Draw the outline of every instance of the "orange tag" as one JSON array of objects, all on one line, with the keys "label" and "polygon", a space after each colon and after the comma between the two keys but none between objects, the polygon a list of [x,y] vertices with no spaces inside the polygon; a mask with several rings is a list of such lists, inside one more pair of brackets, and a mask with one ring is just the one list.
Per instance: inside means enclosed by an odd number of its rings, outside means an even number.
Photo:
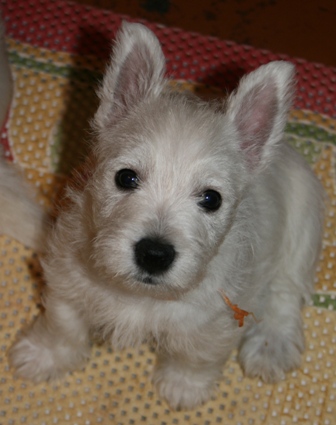
[{"label": "orange tag", "polygon": [[249,312],[239,308],[237,304],[233,304],[225,294],[223,290],[219,289],[218,291],[227,305],[234,311],[234,319],[238,321],[239,323],[239,327],[242,327],[244,324],[244,320],[248,315],[252,315],[252,316],[257,323],[258,321],[252,312]]}]

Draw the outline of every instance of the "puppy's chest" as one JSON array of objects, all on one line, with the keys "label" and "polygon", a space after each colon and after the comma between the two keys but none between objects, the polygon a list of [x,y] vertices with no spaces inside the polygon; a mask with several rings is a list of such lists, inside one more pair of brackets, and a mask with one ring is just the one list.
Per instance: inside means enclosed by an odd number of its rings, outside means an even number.
[{"label": "puppy's chest", "polygon": [[183,335],[190,335],[198,332],[198,330],[211,320],[211,316],[208,310],[202,306],[196,306],[185,303],[186,302],[153,300],[132,298],[130,299],[125,298],[123,299],[119,298],[117,302],[107,310],[103,321],[98,318],[93,318],[93,333],[99,338],[111,343],[115,348],[124,348],[128,346],[136,346],[147,340],[166,341],[174,339]]}]

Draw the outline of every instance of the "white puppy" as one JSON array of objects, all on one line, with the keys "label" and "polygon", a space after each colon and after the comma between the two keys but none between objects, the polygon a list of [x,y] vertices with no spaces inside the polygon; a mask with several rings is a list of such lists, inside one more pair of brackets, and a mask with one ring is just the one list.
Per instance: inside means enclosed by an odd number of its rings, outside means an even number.
[{"label": "white puppy", "polygon": [[[45,310],[19,338],[10,351],[10,361],[19,376],[37,381],[52,379],[82,366],[90,355],[90,339],[97,338],[110,342],[116,348],[135,346],[146,340],[156,341],[157,360],[153,381],[159,393],[174,408],[192,408],[208,399],[233,348],[240,347],[240,361],[246,374],[271,382],[281,379],[284,373],[299,366],[304,343],[300,309],[312,292],[314,272],[321,242],[323,215],[323,194],[319,183],[303,160],[283,140],[283,133],[294,90],[294,68],[290,63],[274,62],[261,67],[242,79],[237,90],[223,103],[206,104],[192,96],[170,91],[164,76],[165,62],[159,42],[149,30],[138,24],[124,24],[118,35],[112,59],[99,92],[100,105],[94,119],[95,138],[91,160],[92,166],[82,189],[68,189],[69,206],[62,211],[49,239],[47,251],[43,264],[47,284],[44,299]],[[255,315],[257,322],[249,315],[240,328],[229,302]],[[225,303],[219,291],[227,297]]]}]

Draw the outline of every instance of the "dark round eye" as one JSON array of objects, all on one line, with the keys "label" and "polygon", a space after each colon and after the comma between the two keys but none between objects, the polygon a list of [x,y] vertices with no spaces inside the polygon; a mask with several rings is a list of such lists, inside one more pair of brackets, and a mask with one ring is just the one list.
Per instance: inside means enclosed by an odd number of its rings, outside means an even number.
[{"label": "dark round eye", "polygon": [[201,201],[197,204],[204,209],[209,212],[217,211],[220,207],[222,202],[222,198],[220,194],[216,191],[210,189],[206,191],[201,195]]},{"label": "dark round eye", "polygon": [[116,173],[115,180],[117,186],[121,189],[128,190],[132,190],[137,188],[139,184],[139,179],[137,175],[133,170],[127,169],[122,169]]}]

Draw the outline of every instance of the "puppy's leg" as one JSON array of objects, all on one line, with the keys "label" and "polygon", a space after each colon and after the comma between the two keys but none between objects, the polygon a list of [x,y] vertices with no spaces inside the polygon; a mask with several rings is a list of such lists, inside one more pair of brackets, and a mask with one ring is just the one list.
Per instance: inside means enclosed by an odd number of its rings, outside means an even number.
[{"label": "puppy's leg", "polygon": [[[256,264],[256,281],[263,285],[265,298],[258,300],[262,321],[251,328],[246,334],[241,348],[240,359],[247,375],[260,377],[267,382],[272,382],[281,379],[285,372],[289,371],[299,366],[304,345],[303,327],[301,315],[301,308],[305,300],[309,301],[314,285],[314,274],[319,255],[323,231],[323,219],[324,213],[323,200],[323,191],[319,183],[301,157],[289,148],[285,147],[282,152],[283,158],[282,162],[275,163],[273,169],[273,180],[268,177],[268,183],[274,188],[272,195],[276,211],[284,211],[283,216],[284,221],[271,219],[274,213],[270,212],[268,222],[272,224],[268,231],[269,239],[264,241],[265,252],[263,257],[265,261]],[[274,238],[273,229],[277,229],[278,235]],[[268,210],[266,204],[263,209],[265,215]],[[267,259],[273,249],[275,254]],[[262,184],[266,187],[265,180]]]},{"label": "puppy's leg", "polygon": [[301,316],[302,296],[289,288],[288,285],[278,285],[274,288],[272,288],[268,298],[265,299],[264,312],[263,318],[260,322],[253,325],[247,332],[243,340],[239,355],[245,374],[250,377],[259,377],[264,381],[269,383],[276,382],[284,377],[284,373],[294,369],[300,366],[301,358],[301,354],[304,349],[304,341],[302,321]]},{"label": "puppy's leg", "polygon": [[174,409],[191,409],[207,401],[213,393],[215,388],[215,381],[221,377],[222,367],[229,356],[229,350],[225,359],[225,353],[223,353],[221,360],[217,362],[215,361],[197,360],[189,358],[186,355],[168,354],[161,351],[158,355],[157,363],[153,378],[153,382],[160,396],[167,400],[168,404]]},{"label": "puppy's leg", "polygon": [[69,304],[63,300],[48,296],[46,300],[46,309],[28,329],[21,335],[9,351],[9,358],[10,364],[16,371],[17,376],[37,382],[58,378],[68,371],[80,368],[88,358],[90,354],[90,345],[88,332],[88,328],[76,310]]},{"label": "puppy's leg", "polygon": [[165,399],[173,409],[191,409],[207,401],[211,396],[214,390],[214,382],[220,375],[222,366],[214,364],[207,364],[206,362],[198,363],[194,363],[182,358],[167,356],[160,354],[154,375],[153,382],[160,396]]}]

